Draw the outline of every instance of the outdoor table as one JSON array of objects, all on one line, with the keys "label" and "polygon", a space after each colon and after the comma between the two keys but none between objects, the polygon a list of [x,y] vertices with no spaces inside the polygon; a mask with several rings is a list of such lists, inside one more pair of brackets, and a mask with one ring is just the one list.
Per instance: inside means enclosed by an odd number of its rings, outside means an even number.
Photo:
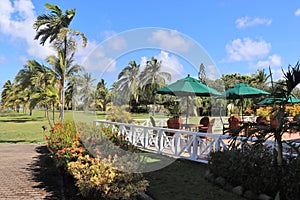
[{"label": "outdoor table", "polygon": [[182,124],[182,128],[190,131],[194,131],[197,132],[199,127],[203,127],[203,125],[201,124]]}]

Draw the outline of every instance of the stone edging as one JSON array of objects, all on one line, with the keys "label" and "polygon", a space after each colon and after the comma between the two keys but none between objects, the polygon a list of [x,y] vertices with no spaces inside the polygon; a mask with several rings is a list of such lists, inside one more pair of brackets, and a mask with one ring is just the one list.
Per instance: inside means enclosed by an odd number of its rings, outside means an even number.
[{"label": "stone edging", "polygon": [[205,173],[205,179],[214,184],[222,188],[227,191],[231,192],[239,196],[241,196],[247,199],[252,200],[273,200],[273,198],[265,194],[257,194],[250,190],[247,190],[245,189],[241,186],[233,186],[229,183],[222,177],[215,177],[208,169]]}]

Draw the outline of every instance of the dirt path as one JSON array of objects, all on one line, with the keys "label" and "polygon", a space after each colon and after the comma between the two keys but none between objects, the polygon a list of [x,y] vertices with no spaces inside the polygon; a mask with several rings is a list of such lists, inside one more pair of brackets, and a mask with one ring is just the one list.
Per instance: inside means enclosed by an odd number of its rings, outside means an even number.
[{"label": "dirt path", "polygon": [[49,156],[47,148],[36,144],[0,144],[0,199],[31,199],[52,199],[50,200],[59,199],[79,199],[76,197],[70,197],[70,194],[66,193],[62,176],[60,174],[55,167],[53,161]]}]

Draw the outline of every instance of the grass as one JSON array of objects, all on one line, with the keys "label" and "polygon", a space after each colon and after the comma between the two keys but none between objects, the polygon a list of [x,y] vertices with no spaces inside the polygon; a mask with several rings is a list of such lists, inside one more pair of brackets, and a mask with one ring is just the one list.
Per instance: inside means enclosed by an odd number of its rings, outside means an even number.
[{"label": "grass", "polygon": [[[43,110],[34,110],[32,116],[29,116],[29,114],[24,114],[21,110],[19,114],[18,112],[11,111],[0,113],[0,143],[45,143],[44,137],[44,133],[42,127],[43,126],[49,127],[47,119]],[[74,115],[73,111],[65,111],[65,120],[74,120],[87,121],[92,122],[92,120],[97,118],[102,119],[106,116],[102,115],[88,114],[81,112],[77,112]],[[57,122],[59,117],[59,112],[55,112],[55,118]],[[52,116],[52,112],[48,113]]]},{"label": "grass", "polygon": [[[168,166],[156,171],[144,173],[145,177],[150,183],[147,193],[155,199],[163,200],[166,199],[178,200],[185,199],[197,199],[214,200],[218,199],[227,200],[239,200],[244,198],[242,198],[227,192],[211,184],[204,179],[204,175],[207,165],[185,160],[179,159]],[[49,127],[44,111],[38,110],[34,110],[32,117],[27,114],[12,112],[0,113],[0,143],[45,143],[42,126],[46,126]],[[65,111],[65,120],[86,121],[97,119],[104,119],[105,117],[104,113],[90,114],[79,112],[74,113],[71,111]],[[149,114],[135,114],[134,118],[149,118]],[[55,118],[58,119],[59,113],[55,112]],[[156,159],[149,159],[149,162],[156,162]]]},{"label": "grass", "polygon": [[217,186],[213,185],[204,179],[204,175],[207,168],[207,165],[191,161],[180,159],[178,159],[170,165],[159,170],[151,172],[144,173],[144,177],[150,182],[147,192],[148,195],[155,199],[163,200],[165,199],[180,200],[185,199],[190,200],[195,199],[216,200],[220,199],[225,200],[240,200],[245,199],[233,194],[225,191]]}]

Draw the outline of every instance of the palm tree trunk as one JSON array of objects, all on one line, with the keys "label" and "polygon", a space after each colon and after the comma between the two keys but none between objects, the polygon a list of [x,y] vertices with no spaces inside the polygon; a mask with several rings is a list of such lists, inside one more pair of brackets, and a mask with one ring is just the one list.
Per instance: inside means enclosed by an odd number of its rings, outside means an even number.
[{"label": "palm tree trunk", "polygon": [[52,125],[48,111],[48,104],[45,104],[45,114],[46,112],[48,122],[50,127],[52,127]]},{"label": "palm tree trunk", "polygon": [[55,104],[56,103],[52,102],[53,109],[52,113],[53,117],[53,124],[55,124]]}]

